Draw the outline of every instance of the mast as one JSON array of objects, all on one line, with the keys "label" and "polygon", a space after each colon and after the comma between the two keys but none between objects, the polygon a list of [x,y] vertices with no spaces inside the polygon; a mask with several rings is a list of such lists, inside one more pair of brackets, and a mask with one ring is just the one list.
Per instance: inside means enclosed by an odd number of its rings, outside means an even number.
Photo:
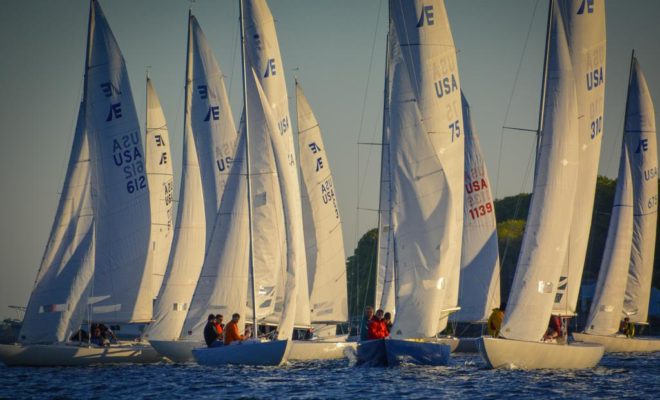
[{"label": "mast", "polygon": [[247,98],[246,66],[245,53],[245,31],[243,15],[243,1],[239,0],[239,16],[241,35],[241,53],[242,67],[243,89],[244,121],[246,140],[246,168],[247,190],[248,216],[249,246],[249,274],[252,287],[252,291],[251,295],[252,299],[253,326],[252,333],[253,337],[257,339],[257,334],[258,328],[257,324],[256,299],[256,292],[254,276],[254,271],[253,258],[254,252],[252,240],[253,235],[252,222],[251,191],[250,168],[250,156],[248,114]]},{"label": "mast", "polygon": [[544,117],[545,101],[547,85],[547,79],[548,63],[551,34],[551,25],[553,14],[553,10],[554,0],[549,0],[549,6],[546,30],[546,37],[543,66],[541,91],[538,122],[536,139],[535,152],[534,181],[536,180],[540,140],[542,133],[542,129],[544,121]]}]

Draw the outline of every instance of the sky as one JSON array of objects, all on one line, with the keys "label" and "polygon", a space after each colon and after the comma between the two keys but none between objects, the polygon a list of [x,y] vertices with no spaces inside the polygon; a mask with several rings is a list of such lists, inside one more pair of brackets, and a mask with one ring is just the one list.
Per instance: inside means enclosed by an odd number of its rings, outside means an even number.
[{"label": "sky", "polygon": [[[0,184],[2,197],[0,211],[0,317],[16,315],[7,305],[26,306],[48,236],[66,169],[82,89],[88,6],[87,0],[63,1],[33,0],[18,1],[0,0]],[[361,234],[377,225],[377,215],[368,209],[377,209],[380,147],[360,143],[379,142],[381,131],[387,24],[387,0],[268,0],[275,20],[294,116],[293,77],[297,76],[319,121],[333,174],[343,223],[346,254],[351,255]],[[533,134],[503,129],[504,125],[535,130],[537,122],[548,0],[445,0],[457,51],[461,86],[472,108],[473,123],[480,138],[496,198],[531,190]],[[139,116],[144,124],[145,96],[145,72],[148,68],[168,121],[177,184],[181,163],[187,11],[191,3],[183,0],[100,0],[126,61]],[[660,23],[660,1],[651,0],[607,0],[607,60],[604,129],[599,173],[613,178],[617,172],[631,49],[635,49],[654,99],[660,103]],[[238,13],[238,0],[198,0],[191,5],[226,77],[235,120],[239,120],[242,103]]]}]

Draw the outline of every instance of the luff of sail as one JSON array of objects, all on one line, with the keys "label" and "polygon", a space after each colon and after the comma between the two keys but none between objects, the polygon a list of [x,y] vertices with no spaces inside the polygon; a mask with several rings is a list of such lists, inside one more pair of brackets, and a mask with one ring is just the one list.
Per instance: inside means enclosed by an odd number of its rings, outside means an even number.
[{"label": "luff of sail", "polygon": [[463,210],[463,127],[456,53],[443,1],[390,1],[391,22],[390,37],[392,44],[389,62],[390,96],[389,114],[391,171],[392,175],[392,226],[394,238],[396,289],[396,316],[391,336],[398,338],[421,338],[434,336],[446,326],[447,318],[443,311],[456,304],[457,298],[453,298],[452,279],[459,279]]},{"label": "luff of sail", "polygon": [[565,221],[571,219],[576,189],[578,148],[577,101],[574,78],[561,15],[555,2],[552,12],[550,31],[544,113],[534,186],[521,250],[501,332],[505,338],[529,341],[539,341],[545,332],[552,309],[559,280],[568,247],[568,234],[570,227]]},{"label": "luff of sail", "polygon": [[629,155],[630,151],[624,139],[622,144],[620,161],[616,189],[605,247],[597,281],[595,293],[587,320],[585,332],[598,335],[610,335],[618,332],[622,312],[632,245],[633,219],[633,190]]},{"label": "luff of sail", "polygon": [[167,125],[158,96],[149,77],[147,77],[146,90],[147,111],[146,117],[145,152],[145,162],[150,191],[151,217],[151,243],[149,247],[152,269],[152,292],[154,296],[158,295],[166,271],[174,232],[173,209],[173,171],[171,162],[170,141]]},{"label": "luff of sail", "polygon": [[[263,88],[268,107],[276,123],[272,138],[275,160],[277,164],[284,211],[287,247],[286,254],[286,267],[287,275],[296,277],[295,286],[300,289],[292,292],[298,297],[295,302],[299,305],[290,309],[294,310],[296,326],[310,326],[310,320],[307,273],[298,170],[296,163],[296,150],[294,145],[288,105],[288,98],[281,55],[273,17],[265,0],[244,0],[245,39],[247,71],[255,70],[258,81]],[[283,303],[288,303],[289,290],[285,290]],[[248,91],[247,96],[257,95]],[[251,105],[259,103],[250,101]],[[281,146],[277,142],[282,141]]]},{"label": "luff of sail", "polygon": [[85,105],[81,103],[70,156],[60,198],[51,231],[18,338],[23,344],[64,342],[79,328],[86,310],[88,293],[94,268],[93,260],[94,242],[92,203],[91,197],[89,148],[85,126]]},{"label": "luff of sail", "polygon": [[311,321],[315,323],[348,321],[347,286],[344,244],[336,191],[319,124],[299,83],[296,82],[296,107],[301,174],[304,188],[302,198],[308,274],[308,282],[311,311]]},{"label": "luff of sail", "polygon": [[106,322],[144,322],[152,319],[152,302],[151,269],[147,262],[148,247],[150,239],[150,209],[148,184],[144,168],[144,155],[139,124],[126,68],[120,49],[97,1],[93,0],[90,28],[92,32],[86,87],[86,117],[92,163],[92,188],[94,195],[95,235],[95,269],[91,302],[93,318]]},{"label": "luff of sail", "polygon": [[462,245],[459,299],[460,310],[451,316],[451,321],[462,322],[473,322],[486,321],[492,309],[500,305],[500,266],[495,211],[486,164],[481,151],[479,139],[472,126],[470,106],[462,92],[461,94],[465,141],[463,241]]},{"label": "luff of sail", "polygon": [[150,339],[167,340],[178,339],[191,302],[204,259],[206,242],[206,221],[204,199],[200,169],[191,123],[192,85],[192,16],[189,16],[188,31],[188,43],[186,57],[185,98],[182,169],[180,190],[173,244],[163,285],[155,306],[153,323],[149,326],[148,335]]},{"label": "luff of sail", "polygon": [[596,183],[602,138],[605,88],[606,48],[605,0],[595,0],[587,3],[583,0],[559,0],[558,4],[563,18],[575,78],[578,104],[579,156],[578,181],[569,241],[569,248],[564,270],[561,275],[553,312],[562,315],[571,315],[575,314],[588,243],[595,196]]},{"label": "luff of sail", "polygon": [[658,168],[657,145],[654,107],[646,81],[638,61],[633,57],[627,104],[624,138],[629,149],[631,172],[633,187],[633,230],[630,266],[625,294],[624,313],[629,316],[631,322],[643,323],[647,321],[652,280],[656,239],[658,196]]}]

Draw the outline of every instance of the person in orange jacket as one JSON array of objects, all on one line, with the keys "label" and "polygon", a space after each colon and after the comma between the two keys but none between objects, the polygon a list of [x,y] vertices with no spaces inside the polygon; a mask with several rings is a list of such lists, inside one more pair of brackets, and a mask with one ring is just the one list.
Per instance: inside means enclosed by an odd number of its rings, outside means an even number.
[{"label": "person in orange jacket", "polygon": [[371,340],[376,339],[380,339],[384,338],[388,336],[387,331],[387,326],[385,321],[383,318],[384,314],[382,309],[378,309],[375,315],[369,323],[368,330],[368,339]]},{"label": "person in orange jacket", "polygon": [[240,319],[240,315],[238,313],[234,313],[230,322],[226,324],[224,331],[224,344],[228,345],[236,341],[242,341],[246,339],[245,336],[240,334],[238,327],[238,323]]}]

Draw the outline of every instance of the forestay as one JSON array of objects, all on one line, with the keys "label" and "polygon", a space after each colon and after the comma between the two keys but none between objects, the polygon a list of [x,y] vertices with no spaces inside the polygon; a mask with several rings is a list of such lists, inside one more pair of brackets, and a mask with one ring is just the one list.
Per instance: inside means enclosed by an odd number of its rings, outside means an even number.
[{"label": "forestay", "polygon": [[563,262],[566,258],[570,225],[564,222],[571,219],[575,199],[578,162],[578,143],[577,102],[574,78],[563,23],[556,3],[552,11],[547,66],[547,73],[542,130],[532,197],[521,250],[502,328],[502,335],[507,338],[530,341],[539,341],[545,332],[551,313]]},{"label": "forestay", "polygon": [[154,310],[154,322],[149,326],[148,335],[150,339],[173,340],[179,338],[190,304],[204,260],[206,237],[206,224],[205,209],[200,169],[191,123],[192,83],[192,16],[190,16],[188,27],[188,50],[186,56],[186,68],[182,168],[180,190],[173,244],[163,285]]},{"label": "forestay", "polygon": [[459,278],[463,211],[463,166],[464,158],[463,125],[456,53],[443,1],[426,2],[420,1],[391,1],[391,17],[390,40],[392,44],[389,61],[390,97],[389,112],[392,213],[396,285],[396,316],[392,336],[398,338],[421,338],[434,336],[445,327],[447,322],[445,310],[454,306],[457,302],[458,284],[451,281]]},{"label": "forestay", "polygon": [[567,255],[567,261],[561,275],[553,312],[562,315],[571,315],[575,314],[591,226],[602,137],[605,88],[606,47],[605,2],[601,0],[588,1],[580,0],[560,0],[558,4],[563,18],[576,85],[578,116],[579,161],[576,195],[569,239],[569,249]]},{"label": "forestay", "polygon": [[61,342],[65,341],[79,328],[86,310],[87,298],[94,268],[93,261],[94,241],[92,205],[91,200],[89,148],[85,126],[85,104],[81,103],[68,165],[55,217],[19,335],[19,342],[27,344]]},{"label": "forestay", "polygon": [[92,188],[94,195],[95,235],[95,270],[93,284],[92,312],[94,320],[108,322],[141,322],[150,321],[152,317],[152,303],[151,266],[146,262],[150,238],[150,215],[149,192],[144,162],[144,154],[139,125],[126,68],[121,52],[98,3],[92,0],[91,41],[86,87],[86,117],[92,163]]},{"label": "forestay", "polygon": [[481,322],[486,321],[492,309],[500,306],[500,267],[495,213],[486,164],[481,151],[479,139],[472,126],[470,106],[462,92],[461,95],[465,138],[463,235],[462,244],[459,301],[461,309],[450,318],[454,322]]},{"label": "forestay", "polygon": [[323,322],[337,322],[348,321],[347,289],[345,255],[341,221],[335,187],[319,125],[305,95],[300,85],[296,82],[296,107],[300,161],[304,190],[302,195],[304,231],[308,272],[308,285],[310,289],[311,321],[316,323]]},{"label": "forestay", "polygon": [[[298,170],[297,166],[288,106],[288,99],[284,74],[284,68],[281,57],[273,18],[265,0],[244,0],[245,57],[247,75],[254,71],[259,84],[263,87],[266,113],[271,113],[274,120],[274,130],[270,131],[274,157],[277,167],[285,220],[286,246],[286,269],[288,277],[295,278],[295,282],[286,282],[282,320],[294,319],[297,325],[310,325],[310,319],[306,262]],[[259,99],[256,92],[251,92],[248,87],[247,95],[249,107],[258,104]],[[250,120],[248,125],[252,130],[257,127]],[[280,328],[280,335],[289,335],[289,333]],[[287,310],[293,311],[294,316],[287,315]],[[293,302],[288,297],[292,295],[297,297]],[[252,108],[247,118],[251,118]]]},{"label": "forestay", "polygon": [[594,296],[584,332],[599,335],[611,335],[618,332],[621,316],[629,266],[632,242],[633,222],[633,191],[630,164],[629,149],[624,138],[622,146],[616,189],[604,252],[600,268]]},{"label": "forestay", "polygon": [[151,224],[151,244],[149,248],[152,268],[152,292],[154,296],[158,295],[167,267],[174,232],[173,209],[173,174],[169,135],[167,125],[159,99],[149,77],[147,77],[146,90],[146,111],[145,159],[147,176],[150,190]]},{"label": "forestay", "polygon": [[653,271],[656,237],[658,192],[658,178],[657,145],[654,107],[646,81],[638,61],[633,57],[628,95],[624,136],[627,146],[630,150],[630,162],[634,196],[633,201],[633,231],[630,264],[623,312],[630,317],[631,322],[647,322]]}]

